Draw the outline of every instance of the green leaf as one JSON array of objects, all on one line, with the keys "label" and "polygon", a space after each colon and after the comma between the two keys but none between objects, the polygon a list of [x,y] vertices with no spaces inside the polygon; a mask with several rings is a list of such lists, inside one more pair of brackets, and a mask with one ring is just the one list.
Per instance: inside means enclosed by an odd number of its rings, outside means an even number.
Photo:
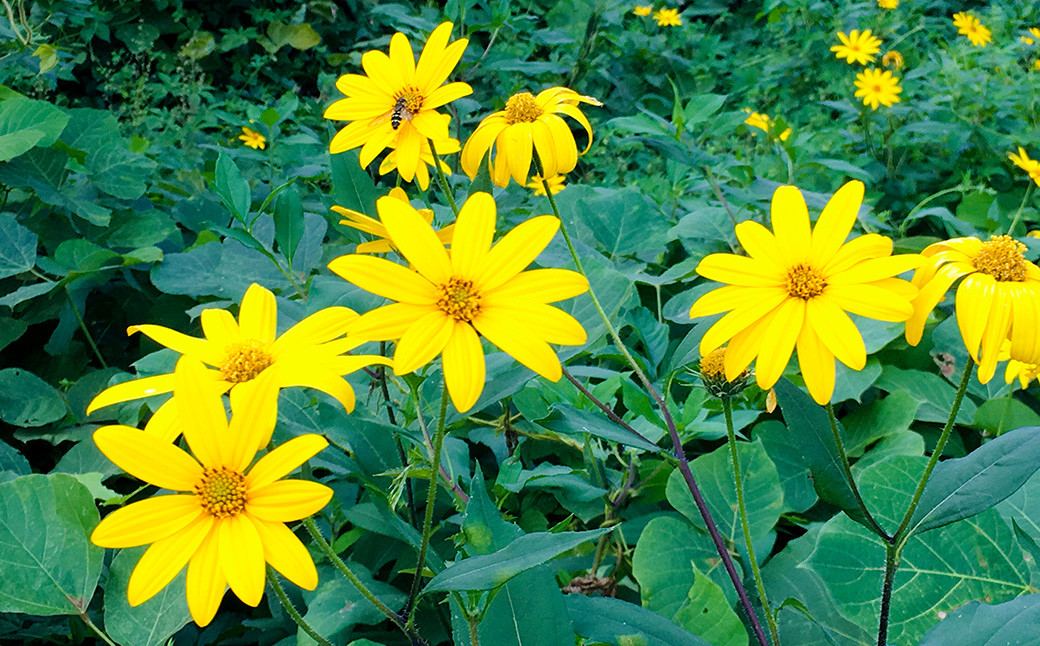
[{"label": "green leaf", "polygon": [[1040,425],[1040,415],[1026,404],[1018,399],[1010,398],[993,398],[980,405],[975,416],[974,428],[996,435],[1002,434],[1005,430],[1028,426],[1035,426]]},{"label": "green leaf", "polygon": [[[760,442],[738,442],[737,448],[744,488],[745,501],[751,501],[747,505],[749,527],[753,541],[766,537],[776,524],[783,509],[783,495],[777,470]],[[727,445],[723,445],[711,453],[697,458],[690,463],[690,467],[720,532],[743,548],[744,541],[739,516],[731,456]],[[669,477],[666,492],[669,503],[698,527],[703,527],[704,522],[680,471],[676,468]]]},{"label": "green leaf", "polygon": [[269,38],[279,48],[287,44],[298,50],[305,50],[315,46],[321,42],[321,38],[308,23],[297,25],[288,25],[279,21],[275,21],[269,24],[266,31]]},{"label": "green leaf", "polygon": [[25,227],[18,223],[14,215],[9,213],[0,213],[0,279],[16,275],[30,270],[36,264],[37,235]]},{"label": "green leaf", "polygon": [[156,26],[145,22],[133,22],[135,23],[125,24],[115,30],[116,37],[126,44],[131,53],[136,54],[140,54],[152,48],[155,42],[160,37],[160,31]]},{"label": "green leaf", "polygon": [[912,533],[921,533],[972,516],[988,509],[1007,498],[1021,487],[1040,467],[1040,426],[1018,428],[987,442],[963,458],[949,459],[936,465],[908,527]]},{"label": "green leaf", "polygon": [[813,483],[810,466],[800,443],[793,441],[789,429],[778,421],[768,420],[755,426],[754,432],[757,439],[761,444],[776,467],[783,492],[784,511],[803,512],[815,504],[818,499]]},{"label": "green leaf", "polygon": [[576,593],[565,597],[568,611],[574,624],[576,633],[590,642],[603,643],[619,646],[640,643],[650,646],[711,646],[708,642],[684,630],[658,614],[622,600],[605,597],[587,597]]},{"label": "green leaf", "polygon": [[218,158],[215,169],[215,178],[216,190],[223,203],[238,220],[244,222],[249,213],[251,204],[250,189],[240,170],[232,158],[222,151]]},{"label": "green leaf", "polygon": [[302,204],[299,192],[295,187],[290,186],[284,190],[277,196],[273,213],[275,228],[275,240],[281,252],[289,263],[291,262],[304,234],[304,216]]},{"label": "green leaf", "polygon": [[22,97],[18,97],[0,101],[0,135],[6,135],[22,131],[32,130],[43,134],[34,144],[41,147],[48,147],[54,144],[68,123],[70,118],[65,111],[45,101],[34,100]]},{"label": "green leaf", "polygon": [[482,158],[477,172],[468,189],[468,196],[478,192],[484,192],[493,195],[494,187],[491,177],[489,165],[490,155],[485,154]]},{"label": "green leaf", "polygon": [[[1000,602],[1030,591],[1028,571],[1020,556],[1007,549],[1014,541],[1011,529],[992,509],[966,520],[945,526],[923,536],[916,534],[908,538],[894,582],[889,641],[894,644],[914,644],[942,613],[947,613],[970,600],[987,598]],[[867,630],[876,630],[885,560],[885,549],[882,540],[843,515],[828,520],[821,530],[808,564],[819,573],[846,618]],[[860,491],[881,525],[893,529],[899,522],[927,462],[926,458],[899,456],[868,467],[859,478]]]},{"label": "green leaf", "polygon": [[591,246],[595,246],[611,258],[634,255],[648,261],[663,250],[669,228],[666,218],[660,215],[660,207],[641,190],[635,187],[621,189],[597,188],[575,184],[561,193],[557,199],[572,234]]},{"label": "green leaf", "polygon": [[78,238],[71,238],[59,244],[54,253],[54,260],[63,267],[73,271],[86,273],[95,271],[107,265],[121,264],[121,259],[119,254],[84,239]]},{"label": "green leaf", "polygon": [[41,44],[34,50],[33,55],[39,59],[39,73],[43,74],[51,70],[56,66],[58,61],[57,50],[52,46],[48,44]]},{"label": "green leaf", "polygon": [[599,414],[578,409],[567,403],[554,403],[552,408],[551,416],[537,421],[539,425],[561,434],[581,437],[585,434],[629,446],[656,453],[661,451],[660,447],[638,437]]},{"label": "green leaf", "polygon": [[[840,457],[826,412],[807,395],[786,379],[780,379],[774,387],[787,426],[792,436],[800,438],[799,445],[806,457],[813,477],[813,484],[820,498],[839,507],[855,520],[870,528],[869,522],[858,506],[852,489],[845,477]],[[840,434],[842,429],[839,421],[838,428]]]},{"label": "green leaf", "polygon": [[500,586],[519,573],[541,564],[566,551],[609,532],[614,528],[609,527],[583,532],[563,532],[555,534],[539,532],[519,537],[504,548],[491,554],[474,556],[455,563],[429,581],[423,590],[423,594],[436,591],[450,591],[489,590]]},{"label": "green leaf", "polygon": [[695,581],[689,591],[688,598],[675,615],[673,619],[678,625],[710,642],[714,646],[748,646],[748,634],[736,613],[727,601],[719,585],[695,569]]},{"label": "green leaf", "polygon": [[28,460],[18,451],[5,442],[0,442],[0,482],[10,480],[23,475],[29,475],[32,471]]},{"label": "green leaf", "polygon": [[988,605],[973,600],[951,613],[924,635],[918,646],[1027,646],[1040,632],[1040,594],[1033,593],[996,605]]},{"label": "green leaf", "polygon": [[333,193],[337,205],[359,212],[374,218],[377,217],[376,202],[376,191],[374,183],[366,170],[360,166],[358,149],[330,155]]},{"label": "green leaf", "polygon": [[191,619],[185,593],[186,567],[176,577],[153,597],[139,606],[130,607],[127,596],[127,585],[132,571],[146,548],[139,547],[121,550],[112,561],[104,591],[105,629],[113,639],[126,646],[161,646]]},{"label": "green leaf", "polygon": [[132,201],[142,196],[147,188],[147,181],[158,164],[143,155],[130,152],[120,143],[108,143],[96,149],[87,157],[85,165],[93,183],[97,188],[115,197]]},{"label": "green leaf", "polygon": [[0,569],[4,573],[0,580],[0,611],[50,616],[79,614],[86,611],[100,576],[104,550],[90,543],[89,535],[100,519],[91,493],[71,476],[63,474],[40,475],[34,473],[0,485]]},{"label": "green leaf", "polygon": [[34,374],[18,368],[6,368],[0,371],[0,420],[15,426],[26,427],[39,427],[62,419],[68,411],[65,399],[59,392]]},{"label": "green leaf", "polygon": [[[319,566],[319,586],[315,592],[305,592],[304,597],[307,602],[307,611],[304,618],[318,633],[335,643],[342,643],[356,624],[377,624],[386,620],[385,615],[369,602],[356,588],[330,567]],[[392,608],[401,608],[406,598],[405,594],[384,582],[374,580],[364,566],[349,562],[350,567],[375,596]],[[301,629],[298,629],[296,646],[312,646],[317,643]]]},{"label": "green leaf", "polygon": [[0,135],[0,162],[5,162],[26,152],[35,147],[37,143],[45,137],[46,133],[40,130],[32,129],[26,129],[11,133]]},{"label": "green leaf", "polygon": [[[20,287],[12,292],[0,298],[0,306],[5,306],[13,308],[20,303],[48,293],[60,284],[57,282],[41,282]],[[3,406],[2,401],[2,396],[0,396],[0,409]],[[0,414],[1,419],[3,414]]]},{"label": "green leaf", "polygon": [[[921,404],[917,411],[916,420],[945,424],[952,407],[957,388],[941,377],[933,373],[916,370],[905,370],[887,364],[876,383],[877,387],[890,392],[902,391],[918,400]],[[958,424],[971,425],[976,413],[976,405],[968,398],[963,398],[956,420]]]}]

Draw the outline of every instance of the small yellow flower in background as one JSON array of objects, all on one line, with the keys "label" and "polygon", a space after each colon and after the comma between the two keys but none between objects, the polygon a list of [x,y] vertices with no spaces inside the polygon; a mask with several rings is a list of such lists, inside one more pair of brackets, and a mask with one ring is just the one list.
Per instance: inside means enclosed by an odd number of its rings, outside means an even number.
[{"label": "small yellow flower in background", "polygon": [[[331,209],[346,218],[339,223],[372,235],[379,239],[359,244],[354,253],[370,254],[387,253],[391,251],[398,251],[391,240],[385,226],[380,221],[358,212],[334,204]],[[455,224],[451,224],[436,232],[438,239],[446,246],[450,245]],[[406,204],[411,204],[404,190],[398,186],[390,190],[388,197],[400,200]],[[431,209],[422,208],[416,210],[428,224],[432,224],[434,214]]]},{"label": "small yellow flower in background", "polygon": [[650,16],[653,10],[652,6],[646,5],[637,5],[633,8],[632,13],[637,16],[644,17]]},{"label": "small yellow flower in background", "polygon": [[238,136],[238,139],[244,142],[244,145],[257,150],[264,150],[266,147],[266,138],[258,132],[250,128],[243,126],[242,129],[242,134]]},{"label": "small yellow flower in background", "polygon": [[107,515],[94,529],[90,541],[104,548],[127,548],[150,544],[128,578],[127,597],[131,606],[140,605],[158,593],[187,565],[186,594],[190,613],[199,627],[210,624],[228,587],[245,603],[256,608],[265,588],[265,562],[301,588],[314,590],[319,579],[310,553],[285,524],[319,512],[331,498],[333,491],[322,483],[282,479],[327,446],[327,440],[316,434],[300,435],[253,461],[263,437],[270,437],[275,424],[274,403],[278,391],[260,388],[228,422],[221,395],[210,387],[205,368],[194,359],[182,358],[176,369],[175,397],[179,404],[179,425],[192,454],[147,432],[125,426],[104,426],[93,433],[94,442],[104,455],[129,474],[159,488],[183,493],[159,495],[127,505]]},{"label": "small yellow flower in background", "polygon": [[485,362],[480,336],[541,376],[556,382],[563,375],[559,359],[549,344],[578,345],[586,342],[586,333],[576,318],[549,304],[587,292],[587,280],[575,271],[550,268],[523,271],[551,241],[560,224],[553,216],[537,216],[517,226],[492,246],[497,205],[489,194],[478,192],[469,196],[458,216],[451,249],[446,251],[428,223],[408,204],[387,196],[377,201],[377,209],[391,239],[414,270],[378,257],[354,254],[338,257],[328,264],[333,272],[367,291],[398,302],[365,313],[348,327],[349,335],[374,341],[397,340],[393,366],[396,375],[414,372],[440,355],[445,385],[458,412],[468,411],[478,400],[485,384]]},{"label": "small yellow flower in background", "polygon": [[[420,147],[419,158],[420,163],[415,167],[415,179],[421,190],[425,190],[429,187],[430,173],[428,167],[434,166],[434,156],[429,140],[423,140]],[[398,169],[398,161],[399,155],[398,150],[394,149],[389,152],[380,165],[379,170],[381,176]],[[439,156],[459,152],[460,144],[458,140],[451,138],[433,143]],[[439,160],[441,170],[450,175],[451,169],[443,160]]]},{"label": "small yellow flower in background", "polygon": [[682,20],[678,9],[665,9],[664,8],[654,12],[653,17],[657,22],[658,26],[681,26]]},{"label": "small yellow flower in background", "polygon": [[[218,394],[230,390],[233,411],[237,409],[241,400],[257,396],[252,393],[259,388],[277,389],[295,386],[311,387],[324,392],[335,398],[349,411],[353,410],[355,398],[352,388],[342,376],[376,363],[388,363],[385,358],[373,355],[345,355],[365,341],[343,337],[346,326],[359,316],[347,307],[328,307],[304,319],[276,338],[277,308],[274,294],[257,284],[251,284],[243,297],[237,322],[229,311],[213,308],[203,310],[200,318],[205,339],[196,338],[159,325],[144,324],[128,327],[128,335],[140,332],[164,346],[215,368],[204,373],[208,383]],[[128,381],[111,386],[95,397],[86,408],[88,414],[102,407],[174,391],[175,374],[165,374]],[[182,432],[175,415],[177,410],[174,396],[158,408],[144,430],[170,443]],[[263,447],[271,439],[269,434],[261,438]],[[260,380],[268,372],[274,379]]]},{"label": "small yellow flower in background", "polygon": [[896,50],[892,50],[885,53],[882,58],[882,65],[885,67],[890,67],[897,71],[904,66],[904,60],[900,52]]},{"label": "small yellow flower in background", "polygon": [[1028,45],[1032,45],[1036,42],[1035,41],[1032,37],[1024,35],[1020,36],[1020,41]]},{"label": "small yellow flower in background", "polygon": [[1032,27],[1028,29],[1028,31],[1035,39],[1040,40],[1040,28],[1036,27]]},{"label": "small yellow flower in background", "polygon": [[774,135],[773,132],[775,125],[771,118],[765,114],[752,111],[750,108],[743,108],[749,115],[744,122],[747,126],[759,129],[767,133],[774,140],[778,139],[786,142],[792,132],[792,128],[787,128],[781,133]]},{"label": "small yellow flower in background", "polygon": [[1018,167],[1027,172],[1028,176],[1040,187],[1040,160],[1031,159],[1023,147],[1019,146],[1017,155],[1014,153],[1008,153],[1009,159]]},{"label": "small yellow flower in background", "polygon": [[881,105],[890,106],[899,101],[898,95],[903,90],[898,84],[900,80],[889,71],[882,71],[875,68],[868,68],[857,74],[854,85],[858,88],[854,95],[861,98],[864,104],[875,110]]},{"label": "small yellow flower in background", "polygon": [[842,32],[836,33],[842,44],[833,46],[829,49],[835,53],[837,58],[845,58],[849,64],[856,64],[865,65],[875,59],[875,55],[879,52],[882,41],[873,35],[869,29],[861,33],[857,30],[851,30],[847,36]]},{"label": "small yellow flower in background", "polygon": [[911,304],[917,289],[895,276],[918,266],[922,259],[916,255],[891,255],[893,244],[889,238],[872,233],[844,242],[855,224],[864,193],[863,182],[851,181],[840,188],[828,202],[813,228],[810,224],[808,210],[800,190],[793,186],[782,186],[774,192],[771,207],[772,231],[751,219],[736,225],[736,235],[749,256],[721,253],[708,255],[699,264],[696,272],[708,279],[728,284],[703,295],[690,309],[691,319],[728,312],[704,334],[700,346],[702,357],[728,342],[724,359],[725,377],[732,381],[754,361],[757,384],[764,390],[774,387],[797,348],[800,371],[815,402],[826,405],[834,392],[835,359],[856,370],[864,368],[867,352],[861,335],[847,312],[883,321],[904,322],[914,313]]},{"label": "small yellow flower in background", "polygon": [[445,83],[460,60],[468,42],[465,38],[448,43],[453,24],[446,21],[434,29],[424,47],[417,63],[408,38],[400,32],[394,34],[390,42],[389,55],[377,50],[368,51],[361,57],[365,75],[349,74],[340,77],[335,85],[346,97],[332,103],[324,113],[325,119],[351,121],[332,138],[329,151],[334,154],[361,147],[360,164],[365,168],[388,146],[397,152],[394,164],[403,180],[411,182],[423,164],[424,142],[428,150],[428,140],[439,142],[449,139],[449,115],[440,113],[436,109],[473,92],[468,84],[459,82]]},{"label": "small yellow flower in background", "polygon": [[898,6],[899,0],[877,0],[879,8],[888,9],[896,9]]},{"label": "small yellow flower in background", "polygon": [[[555,195],[565,188],[564,182],[565,178],[562,174],[551,175],[547,180],[551,193]],[[530,181],[526,186],[532,189],[536,195],[545,196],[546,192],[543,182],[543,178],[537,174],[533,174]]]},{"label": "small yellow flower in background", "polygon": [[966,36],[973,45],[981,47],[992,41],[991,32],[988,28],[982,25],[978,18],[971,14],[966,12],[960,12],[953,15],[953,22],[959,33]]},{"label": "small yellow flower in background", "polygon": [[[498,186],[506,187],[511,177],[519,184],[526,186],[533,162],[532,149],[537,156],[545,176],[568,173],[575,168],[578,156],[588,151],[592,142],[592,127],[578,107],[580,103],[603,105],[596,98],[580,95],[568,88],[555,87],[544,90],[536,96],[526,91],[510,96],[504,109],[483,119],[467,141],[461,153],[461,167],[471,179],[475,178],[484,157],[494,147],[494,156],[490,166],[492,180]],[[585,149],[579,152],[573,135],[562,115],[568,116],[579,122],[588,134],[589,141]]]},{"label": "small yellow flower in background", "polygon": [[1036,71],[1040,71],[1040,58],[1039,58],[1034,61],[1033,65],[1033,69]]},{"label": "small yellow flower in background", "polygon": [[952,15],[953,25],[957,28],[959,33],[963,35],[966,34],[968,29],[973,23],[978,22],[978,19],[972,14],[965,12],[959,12]]},{"label": "small yellow flower in background", "polygon": [[917,345],[921,339],[925,322],[929,314],[945,297],[947,291],[956,280],[962,279],[956,291],[955,306],[958,325],[967,351],[978,365],[978,378],[981,383],[987,383],[993,376],[1003,342],[1011,338],[1009,357],[1028,363],[1040,363],[1040,335],[1037,328],[1040,323],[1040,268],[1024,259],[1025,245],[1009,236],[992,236],[986,243],[974,237],[958,238],[930,245],[922,253],[926,261],[915,273],[912,282],[920,291],[913,303],[914,314],[906,323],[905,336],[910,345]]}]

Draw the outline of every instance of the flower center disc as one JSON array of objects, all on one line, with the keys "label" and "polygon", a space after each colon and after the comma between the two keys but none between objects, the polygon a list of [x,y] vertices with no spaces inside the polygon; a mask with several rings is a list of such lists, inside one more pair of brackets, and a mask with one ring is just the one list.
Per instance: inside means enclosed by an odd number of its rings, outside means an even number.
[{"label": "flower center disc", "polygon": [[701,358],[700,365],[700,371],[703,376],[708,379],[716,380],[720,379],[725,380],[724,363],[725,351],[725,347],[721,347],[714,350]]},{"label": "flower center disc", "polygon": [[524,123],[533,123],[544,113],[543,109],[537,104],[534,95],[528,92],[524,92],[513,95],[509,98],[505,107],[506,119],[509,124]]},{"label": "flower center disc", "polygon": [[226,358],[220,369],[224,380],[233,383],[241,383],[249,381],[255,378],[265,369],[273,363],[273,359],[267,350],[266,343],[256,340],[251,340],[240,343],[232,344],[226,347]]},{"label": "flower center disc", "polygon": [[992,236],[989,241],[983,243],[977,255],[972,261],[973,266],[980,272],[990,275],[998,281],[1007,282],[1020,282],[1025,279],[1026,271],[1026,263],[1024,259],[1024,252],[1026,248],[1024,244],[1007,235]]},{"label": "flower center disc", "polygon": [[403,100],[403,106],[409,113],[413,115],[421,110],[423,106],[423,95],[416,88],[406,88],[395,97],[396,100]]},{"label": "flower center disc", "polygon": [[826,281],[811,267],[805,264],[800,263],[791,267],[788,271],[784,286],[790,296],[807,300],[811,299],[822,294],[827,285]]},{"label": "flower center disc", "polygon": [[453,277],[447,283],[440,286],[442,296],[436,303],[439,308],[449,316],[460,322],[469,322],[480,313],[480,294],[474,289],[472,281]]},{"label": "flower center disc", "polygon": [[200,499],[202,506],[211,514],[220,518],[233,516],[244,510],[246,499],[246,488],[245,479],[243,475],[226,467],[221,467],[216,469],[208,468],[204,470],[202,479],[195,486],[195,493]]}]

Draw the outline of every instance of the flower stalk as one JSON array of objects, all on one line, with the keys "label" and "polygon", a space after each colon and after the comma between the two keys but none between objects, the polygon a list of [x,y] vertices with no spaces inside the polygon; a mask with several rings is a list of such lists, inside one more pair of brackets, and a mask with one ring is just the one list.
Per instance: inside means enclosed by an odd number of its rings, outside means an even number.
[{"label": "flower stalk", "polygon": [[321,646],[333,646],[330,642],[314,629],[299,613],[288,598],[269,563],[266,568],[266,577],[280,603],[292,620],[306,633],[316,642]]}]

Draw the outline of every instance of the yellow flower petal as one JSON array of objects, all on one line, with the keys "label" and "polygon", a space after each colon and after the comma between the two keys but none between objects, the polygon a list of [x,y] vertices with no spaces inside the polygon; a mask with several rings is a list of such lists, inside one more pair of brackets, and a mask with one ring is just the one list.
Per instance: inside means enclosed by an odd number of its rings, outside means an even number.
[{"label": "yellow flower petal", "polygon": [[212,468],[225,465],[229,454],[227,418],[221,396],[208,386],[205,368],[198,361],[188,357],[181,357],[175,369],[175,399],[184,437],[193,453],[203,465]]},{"label": "yellow flower petal", "polygon": [[731,310],[737,309],[750,303],[758,302],[764,299],[773,299],[777,305],[786,296],[785,292],[775,287],[758,288],[735,285],[725,285],[702,295],[692,306],[689,315],[691,319],[714,315]]},{"label": "yellow flower petal", "polygon": [[434,311],[441,311],[434,305],[417,305],[409,303],[396,303],[386,305],[366,313],[353,322],[350,328],[350,336],[373,341],[397,340],[421,317]]},{"label": "yellow flower petal", "polygon": [[825,295],[827,299],[832,299],[840,308],[850,313],[871,318],[882,321],[895,322],[907,321],[913,315],[913,308],[909,302],[894,298],[895,294],[889,290],[869,284],[859,284],[846,286],[832,286],[828,287]]},{"label": "yellow flower petal", "polygon": [[263,548],[258,532],[248,514],[241,513],[218,520],[217,526],[217,538],[220,564],[229,586],[239,599],[248,605],[256,607],[262,598],[266,578]]},{"label": "yellow flower petal", "polygon": [[247,290],[241,302],[239,317],[239,325],[243,338],[272,342],[276,335],[277,307],[273,293],[254,282]]},{"label": "yellow flower petal", "polygon": [[483,294],[484,302],[487,306],[506,305],[518,300],[548,303],[566,299],[588,292],[588,281],[580,273],[565,269],[543,268],[524,271],[516,275],[500,286]]},{"label": "yellow flower petal", "polygon": [[218,532],[214,526],[207,534],[188,564],[186,586],[186,594],[190,613],[196,624],[201,627],[207,626],[215,616],[225,592],[227,582],[219,558]]},{"label": "yellow flower petal", "polygon": [[[339,401],[348,413],[353,411],[355,404],[355,394],[349,383],[340,375],[331,370],[325,365],[317,365],[312,361],[290,361],[280,368],[279,375],[279,382],[281,387],[305,387],[314,388],[326,393]],[[364,361],[361,366],[370,365],[371,361]]]},{"label": "yellow flower petal", "polygon": [[[526,303],[514,301],[511,305],[492,308],[484,307],[481,317],[492,311],[497,318],[511,319],[516,325],[524,328],[528,334],[548,343],[567,345],[581,345],[587,341],[587,334],[581,324],[572,316],[556,307],[540,303]],[[473,322],[479,328],[480,315]]]},{"label": "yellow flower petal", "polygon": [[504,310],[493,310],[484,313],[473,322],[478,331],[489,341],[521,363],[540,375],[552,381],[558,381],[562,375],[559,360],[552,348],[544,341],[528,333],[526,327],[521,325],[506,315]]},{"label": "yellow flower petal", "polygon": [[957,290],[955,299],[958,325],[968,352],[974,359],[978,360],[978,350],[987,327],[991,325],[990,318],[996,305],[1000,310],[1011,305],[994,301],[997,284],[993,277],[983,273],[974,273],[964,278]]},{"label": "yellow flower petal", "polygon": [[936,279],[921,285],[918,295],[913,302],[913,314],[905,323],[905,337],[910,345],[916,346],[921,340],[925,323],[929,314],[944,297],[953,282],[963,275],[962,270],[954,265],[943,265],[935,275]]},{"label": "yellow flower petal", "polygon": [[227,441],[221,443],[221,454],[224,459],[222,466],[226,466],[239,473],[243,472],[252,461],[257,451],[269,442],[277,419],[277,402],[280,384],[276,380],[282,378],[283,370],[272,367],[262,372],[259,377],[248,382],[237,385],[233,391],[239,395],[232,400],[232,417],[227,426]]},{"label": "yellow flower petal", "polygon": [[177,416],[177,406],[172,397],[157,409],[149,419],[144,429],[145,432],[166,442],[173,442],[181,433],[181,428],[179,420]]},{"label": "yellow flower petal", "polygon": [[447,282],[451,275],[451,264],[447,253],[432,228],[412,206],[396,199],[385,197],[377,201],[380,217],[387,229],[389,236],[405,258],[415,266],[416,270],[433,283],[440,284]]},{"label": "yellow flower petal", "polygon": [[491,194],[478,192],[471,195],[464,204],[457,219],[451,247],[451,270],[454,276],[467,277],[474,275],[491,248],[495,228],[496,206]]},{"label": "yellow flower petal", "polygon": [[325,308],[307,317],[287,330],[275,340],[271,347],[271,355],[276,361],[285,353],[292,353],[301,345],[310,345],[322,343],[344,335],[347,326],[358,318],[358,314],[349,308],[336,306]]},{"label": "yellow flower petal", "polygon": [[834,357],[830,352],[827,347],[809,326],[804,326],[799,336],[797,342],[798,359],[800,372],[812,397],[819,405],[823,406],[829,403],[833,393],[835,381],[835,372]]},{"label": "yellow flower petal", "polygon": [[212,346],[210,360],[203,360],[210,365],[219,366],[224,361],[224,348],[231,344],[241,342],[243,337],[238,324],[233,315],[226,310],[214,308],[207,308],[202,311],[200,317],[203,333]]},{"label": "yellow flower petal", "polygon": [[783,373],[788,363],[805,320],[806,302],[800,299],[791,299],[787,300],[778,307],[772,315],[772,324],[764,330],[761,350],[757,358],[755,368],[757,383],[765,390],[773,387]]},{"label": "yellow flower petal", "polygon": [[734,335],[726,347],[724,358],[724,369],[727,380],[736,379],[750,364],[760,352],[763,336],[762,332],[772,321],[772,316],[766,316]]},{"label": "yellow flower petal", "polygon": [[89,404],[86,410],[88,415],[98,409],[118,403],[170,392],[173,390],[173,374],[148,377],[123,382],[109,387],[96,396]]},{"label": "yellow flower petal", "polygon": [[731,311],[714,324],[703,336],[700,343],[700,349],[702,356],[721,346],[742,330],[755,323],[764,317],[772,316],[777,308],[790,299],[785,293],[779,290],[772,290],[768,292],[763,292],[759,300],[747,302],[740,307]]},{"label": "yellow flower petal", "polygon": [[480,274],[474,278],[474,283],[481,291],[488,292],[502,285],[516,276],[534,260],[549,244],[559,227],[559,219],[547,215],[532,218],[518,225],[501,238],[486,256]]},{"label": "yellow flower petal", "polygon": [[186,527],[166,538],[152,544],[141,557],[130,576],[127,588],[127,597],[131,606],[140,605],[152,597],[168,584],[184,567],[195,553],[214,523],[214,517],[208,514],[203,514]]},{"label": "yellow flower petal", "polygon": [[824,263],[835,255],[844,243],[856,221],[865,190],[864,184],[856,179],[845,184],[835,192],[825,206],[813,229],[810,256],[810,262],[817,266]]},{"label": "yellow flower petal", "polygon": [[274,522],[286,522],[295,521],[311,515],[322,509],[330,501],[333,491],[328,487],[316,482],[301,480],[280,480],[259,488],[250,490],[245,513],[259,519]]},{"label": "yellow flower petal", "polygon": [[162,495],[142,500],[118,509],[109,514],[96,526],[91,535],[91,542],[101,547],[112,548],[128,548],[152,543],[163,539],[183,529],[204,513],[195,495]]},{"label": "yellow flower petal", "polygon": [[318,575],[313,561],[307,549],[291,530],[281,523],[253,519],[253,523],[261,539],[265,560],[287,579],[303,589],[314,590],[318,582]]},{"label": "yellow flower petal", "polygon": [[425,315],[414,323],[402,336],[397,345],[394,356],[394,372],[398,375],[408,374],[427,364],[441,352],[451,335],[455,320],[439,309]]},{"label": "yellow flower petal", "polygon": [[773,194],[770,213],[772,225],[779,248],[791,264],[800,260],[808,259],[811,249],[811,232],[807,207],[800,190],[793,186],[780,186]]},{"label": "yellow flower petal", "polygon": [[739,242],[748,255],[753,259],[777,266],[783,266],[786,261],[777,244],[776,238],[771,231],[756,221],[747,220],[736,225],[735,231]]},{"label": "yellow flower petal", "polygon": [[124,426],[106,426],[94,431],[93,438],[100,451],[114,463],[130,475],[161,488],[179,491],[191,491],[202,475],[202,468],[196,460],[178,447],[137,429]]},{"label": "yellow flower petal", "polygon": [[281,444],[276,448],[261,457],[245,476],[249,490],[254,491],[283,478],[326,447],[328,443],[324,437],[316,434],[305,434],[294,438]]},{"label": "yellow flower petal", "polygon": [[328,264],[329,269],[346,280],[369,292],[392,300],[419,305],[432,304],[440,297],[439,292],[430,281],[405,267],[381,258],[353,254],[338,257]]},{"label": "yellow flower petal", "polygon": [[[1014,317],[1014,322],[1011,332],[1010,356],[1014,359],[1029,364],[1040,364],[1040,294],[1034,287],[1019,284],[1008,290],[1011,301]],[[1027,379],[1023,389],[1029,384]]]},{"label": "yellow flower petal", "polygon": [[223,360],[223,348],[215,346],[207,340],[192,337],[162,326],[147,324],[128,327],[128,334],[140,332],[162,345],[184,355],[193,357],[211,365],[219,365]]},{"label": "yellow flower petal", "polygon": [[816,298],[807,302],[806,313],[806,321],[817,338],[835,358],[855,370],[863,370],[866,360],[866,350],[861,334],[851,319],[832,299]]},{"label": "yellow flower petal", "polygon": [[508,126],[507,122],[502,118],[489,117],[482,122],[469,138],[463,148],[460,158],[460,162],[463,169],[470,178],[474,179],[484,158],[500,133]]},{"label": "yellow flower petal", "polygon": [[443,350],[442,363],[445,383],[454,406],[461,413],[468,411],[478,400],[485,383],[485,362],[480,340],[470,325],[456,322],[453,332]]},{"label": "yellow flower petal", "polygon": [[750,287],[776,287],[782,285],[784,280],[784,275],[778,271],[778,266],[748,257],[725,253],[716,253],[704,257],[699,263],[696,269],[697,273],[709,279],[734,285]]}]

